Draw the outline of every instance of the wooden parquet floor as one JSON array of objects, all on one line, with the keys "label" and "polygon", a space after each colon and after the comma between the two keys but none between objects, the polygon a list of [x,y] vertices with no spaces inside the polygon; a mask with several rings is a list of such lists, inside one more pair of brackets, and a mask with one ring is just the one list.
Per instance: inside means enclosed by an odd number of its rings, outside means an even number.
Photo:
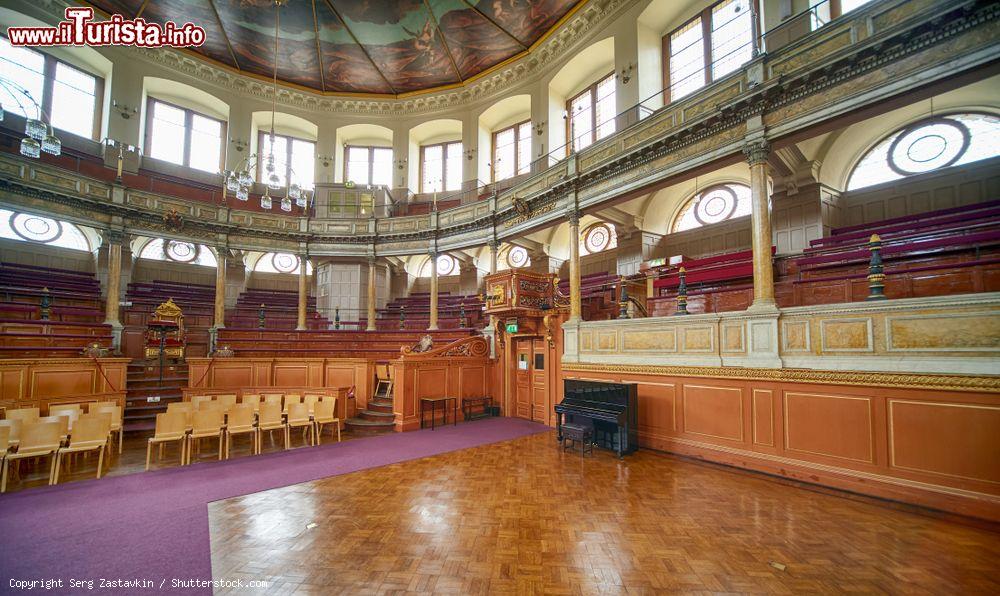
[{"label": "wooden parquet floor", "polygon": [[209,507],[213,577],[217,580],[267,580],[269,594],[427,594],[641,594],[687,592],[956,594],[961,593],[1000,593],[1000,532],[903,510],[876,501],[805,489],[782,481],[643,450],[621,461],[605,451],[587,459],[558,449],[552,433],[543,434],[354,473],[213,503]]}]

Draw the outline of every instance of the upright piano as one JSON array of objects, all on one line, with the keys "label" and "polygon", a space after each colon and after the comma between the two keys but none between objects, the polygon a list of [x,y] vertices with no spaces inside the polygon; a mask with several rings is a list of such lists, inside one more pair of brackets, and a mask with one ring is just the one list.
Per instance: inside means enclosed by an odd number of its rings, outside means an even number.
[{"label": "upright piano", "polygon": [[555,405],[558,439],[562,440],[562,423],[592,424],[594,441],[599,446],[616,451],[619,457],[636,450],[638,446],[637,388],[635,384],[584,381],[568,379],[564,381],[564,397],[561,403]]}]

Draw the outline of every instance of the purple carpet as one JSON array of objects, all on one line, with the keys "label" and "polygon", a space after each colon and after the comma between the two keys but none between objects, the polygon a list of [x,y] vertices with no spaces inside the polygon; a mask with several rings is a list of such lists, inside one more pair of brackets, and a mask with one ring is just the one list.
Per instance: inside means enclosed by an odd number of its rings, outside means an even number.
[{"label": "purple carpet", "polygon": [[[496,418],[430,430],[384,435],[315,447],[148,472],[21,491],[0,496],[0,593],[19,591],[12,581],[63,580],[56,593],[124,593],[159,592],[211,593],[211,586],[183,590],[173,587],[171,579],[211,579],[211,564],[207,504],[219,500],[442,453],[517,438],[549,430],[543,425],[513,418]],[[141,582],[122,589],[100,589],[100,579]],[[70,588],[70,579],[94,580],[93,590]]]}]

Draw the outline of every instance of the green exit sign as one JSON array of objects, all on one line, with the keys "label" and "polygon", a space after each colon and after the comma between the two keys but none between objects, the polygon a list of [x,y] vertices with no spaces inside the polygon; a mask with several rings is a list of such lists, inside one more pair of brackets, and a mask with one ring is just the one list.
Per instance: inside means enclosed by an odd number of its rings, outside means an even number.
[{"label": "green exit sign", "polygon": [[518,323],[517,319],[508,319],[505,323],[505,329],[507,333],[512,334],[518,332]]}]

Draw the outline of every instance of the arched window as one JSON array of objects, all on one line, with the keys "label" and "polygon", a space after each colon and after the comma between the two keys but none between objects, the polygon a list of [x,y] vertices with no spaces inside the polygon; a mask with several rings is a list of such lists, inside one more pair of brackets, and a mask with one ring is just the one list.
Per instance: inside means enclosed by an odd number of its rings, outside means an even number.
[{"label": "arched window", "polygon": [[746,185],[734,183],[726,183],[708,187],[691,199],[681,210],[674,221],[671,231],[678,232],[725,221],[734,218],[750,215],[751,211],[750,196],[750,189]]},{"label": "arched window", "polygon": [[217,260],[212,251],[205,246],[176,240],[152,239],[140,251],[139,258],[144,259],[167,261],[213,267],[217,267]]},{"label": "arched window", "polygon": [[[445,254],[440,254],[437,259],[437,270],[438,276],[445,276],[457,274],[459,267],[457,260],[452,256]],[[432,273],[431,268],[431,260],[427,259],[421,269],[420,277],[431,277]]]},{"label": "arched window", "polygon": [[[277,273],[296,274],[300,274],[301,259],[299,256],[289,253],[264,253],[257,261],[254,267],[254,271],[259,272]],[[311,275],[313,271],[312,264],[306,261],[306,271],[307,275]]]},{"label": "arched window", "polygon": [[592,254],[615,248],[617,247],[617,236],[614,227],[602,222],[594,224],[586,229],[580,239],[580,249],[582,255]]},{"label": "arched window", "polygon": [[505,270],[513,268],[520,268],[529,267],[531,263],[530,257],[526,249],[520,246],[511,245],[507,245],[500,250],[497,266],[498,270]]},{"label": "arched window", "polygon": [[927,118],[898,130],[877,144],[860,159],[852,171],[847,186],[847,190],[854,190],[946,167],[970,163],[1000,155],[1000,118],[991,114],[967,113]]},{"label": "arched window", "polygon": [[4,209],[0,209],[0,237],[20,241],[24,241],[83,251],[91,251],[91,246],[86,236],[75,224],[55,220],[47,217],[25,213],[18,213]]}]

